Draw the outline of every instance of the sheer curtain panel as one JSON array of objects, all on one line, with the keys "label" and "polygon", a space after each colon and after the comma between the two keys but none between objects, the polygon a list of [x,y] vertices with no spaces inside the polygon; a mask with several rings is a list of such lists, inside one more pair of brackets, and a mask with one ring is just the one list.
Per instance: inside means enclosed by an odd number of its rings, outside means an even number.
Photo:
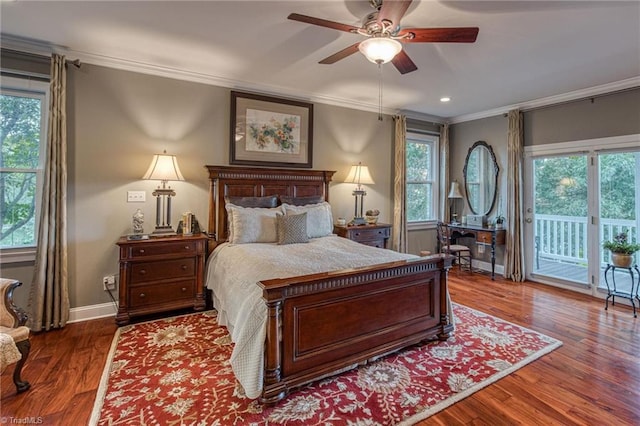
[{"label": "sheer curtain panel", "polygon": [[69,318],[68,275],[67,266],[67,216],[66,205],[67,183],[67,166],[66,162],[67,144],[66,99],[66,72],[64,56],[52,54],[51,70],[49,120],[48,127],[43,190],[34,276],[30,290],[29,305],[29,328],[38,331],[64,327]]},{"label": "sheer curtain panel", "polygon": [[504,277],[517,282],[523,281],[525,277],[524,262],[523,205],[523,183],[522,179],[523,171],[523,153],[524,149],[523,130],[523,114],[518,110],[511,110],[508,114],[508,163],[507,168],[508,172],[507,185],[507,215],[506,219],[509,226],[509,231],[506,238],[506,255],[504,273]]},{"label": "sheer curtain panel", "polygon": [[407,253],[407,238],[406,197],[406,116],[402,115],[394,116],[395,126],[395,160],[394,183],[394,209],[393,222],[392,249],[399,252]]},{"label": "sheer curtain panel", "polygon": [[448,223],[450,220],[450,213],[448,195],[450,182],[449,175],[450,164],[449,155],[449,124],[447,123],[441,126],[440,145],[440,217],[443,223]]}]

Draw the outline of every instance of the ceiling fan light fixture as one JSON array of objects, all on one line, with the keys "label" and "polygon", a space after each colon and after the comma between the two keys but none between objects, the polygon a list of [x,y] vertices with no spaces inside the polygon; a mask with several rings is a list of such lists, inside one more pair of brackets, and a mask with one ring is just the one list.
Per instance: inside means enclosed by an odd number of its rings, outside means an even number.
[{"label": "ceiling fan light fixture", "polygon": [[401,43],[394,39],[387,37],[372,37],[361,42],[358,46],[358,48],[363,55],[370,61],[377,64],[383,64],[392,60],[402,49]]}]

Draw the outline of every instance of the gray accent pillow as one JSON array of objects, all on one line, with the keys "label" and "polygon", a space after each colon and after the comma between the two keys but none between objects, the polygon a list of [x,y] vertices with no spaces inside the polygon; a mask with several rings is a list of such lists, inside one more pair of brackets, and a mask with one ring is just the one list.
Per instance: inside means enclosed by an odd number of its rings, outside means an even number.
[{"label": "gray accent pillow", "polygon": [[233,204],[237,206],[243,207],[258,208],[272,208],[277,207],[278,203],[278,198],[275,194],[271,196],[257,197],[225,196],[225,202]]},{"label": "gray accent pillow", "polygon": [[278,243],[280,245],[299,243],[308,243],[307,226],[307,212],[299,214],[291,215],[284,215],[277,212],[276,224]]},{"label": "gray accent pillow", "polygon": [[311,204],[317,204],[325,201],[323,195],[318,195],[316,196],[307,196],[299,197],[285,196],[281,196],[280,199],[283,204],[287,204],[299,206]]}]

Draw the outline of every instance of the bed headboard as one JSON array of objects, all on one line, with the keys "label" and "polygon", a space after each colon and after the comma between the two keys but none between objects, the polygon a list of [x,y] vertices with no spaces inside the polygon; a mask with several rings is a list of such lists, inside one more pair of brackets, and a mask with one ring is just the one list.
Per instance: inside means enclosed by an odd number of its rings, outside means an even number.
[{"label": "bed headboard", "polygon": [[208,233],[213,236],[216,241],[224,241],[228,238],[227,219],[227,213],[225,207],[225,196],[257,197],[274,195],[298,197],[317,196],[323,196],[325,200],[329,202],[329,184],[335,171],[323,171],[319,170],[255,168],[227,166],[218,166],[206,165],[210,179],[209,201]]}]

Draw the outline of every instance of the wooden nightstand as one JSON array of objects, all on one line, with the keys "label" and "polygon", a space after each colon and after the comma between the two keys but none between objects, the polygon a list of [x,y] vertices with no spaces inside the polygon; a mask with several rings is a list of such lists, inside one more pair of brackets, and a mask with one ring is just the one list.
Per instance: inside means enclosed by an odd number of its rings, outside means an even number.
[{"label": "wooden nightstand", "polygon": [[120,249],[120,260],[119,307],[115,322],[121,326],[129,323],[131,317],[190,307],[197,311],[205,309],[204,286],[204,273],[207,239],[204,234],[190,236],[176,236],[153,238],[146,240],[128,240],[123,236],[117,243]]},{"label": "wooden nightstand", "polygon": [[388,248],[388,241],[390,238],[392,225],[379,223],[374,225],[348,226],[342,226],[334,225],[334,233],[342,237],[347,238],[360,243],[381,248]]}]

